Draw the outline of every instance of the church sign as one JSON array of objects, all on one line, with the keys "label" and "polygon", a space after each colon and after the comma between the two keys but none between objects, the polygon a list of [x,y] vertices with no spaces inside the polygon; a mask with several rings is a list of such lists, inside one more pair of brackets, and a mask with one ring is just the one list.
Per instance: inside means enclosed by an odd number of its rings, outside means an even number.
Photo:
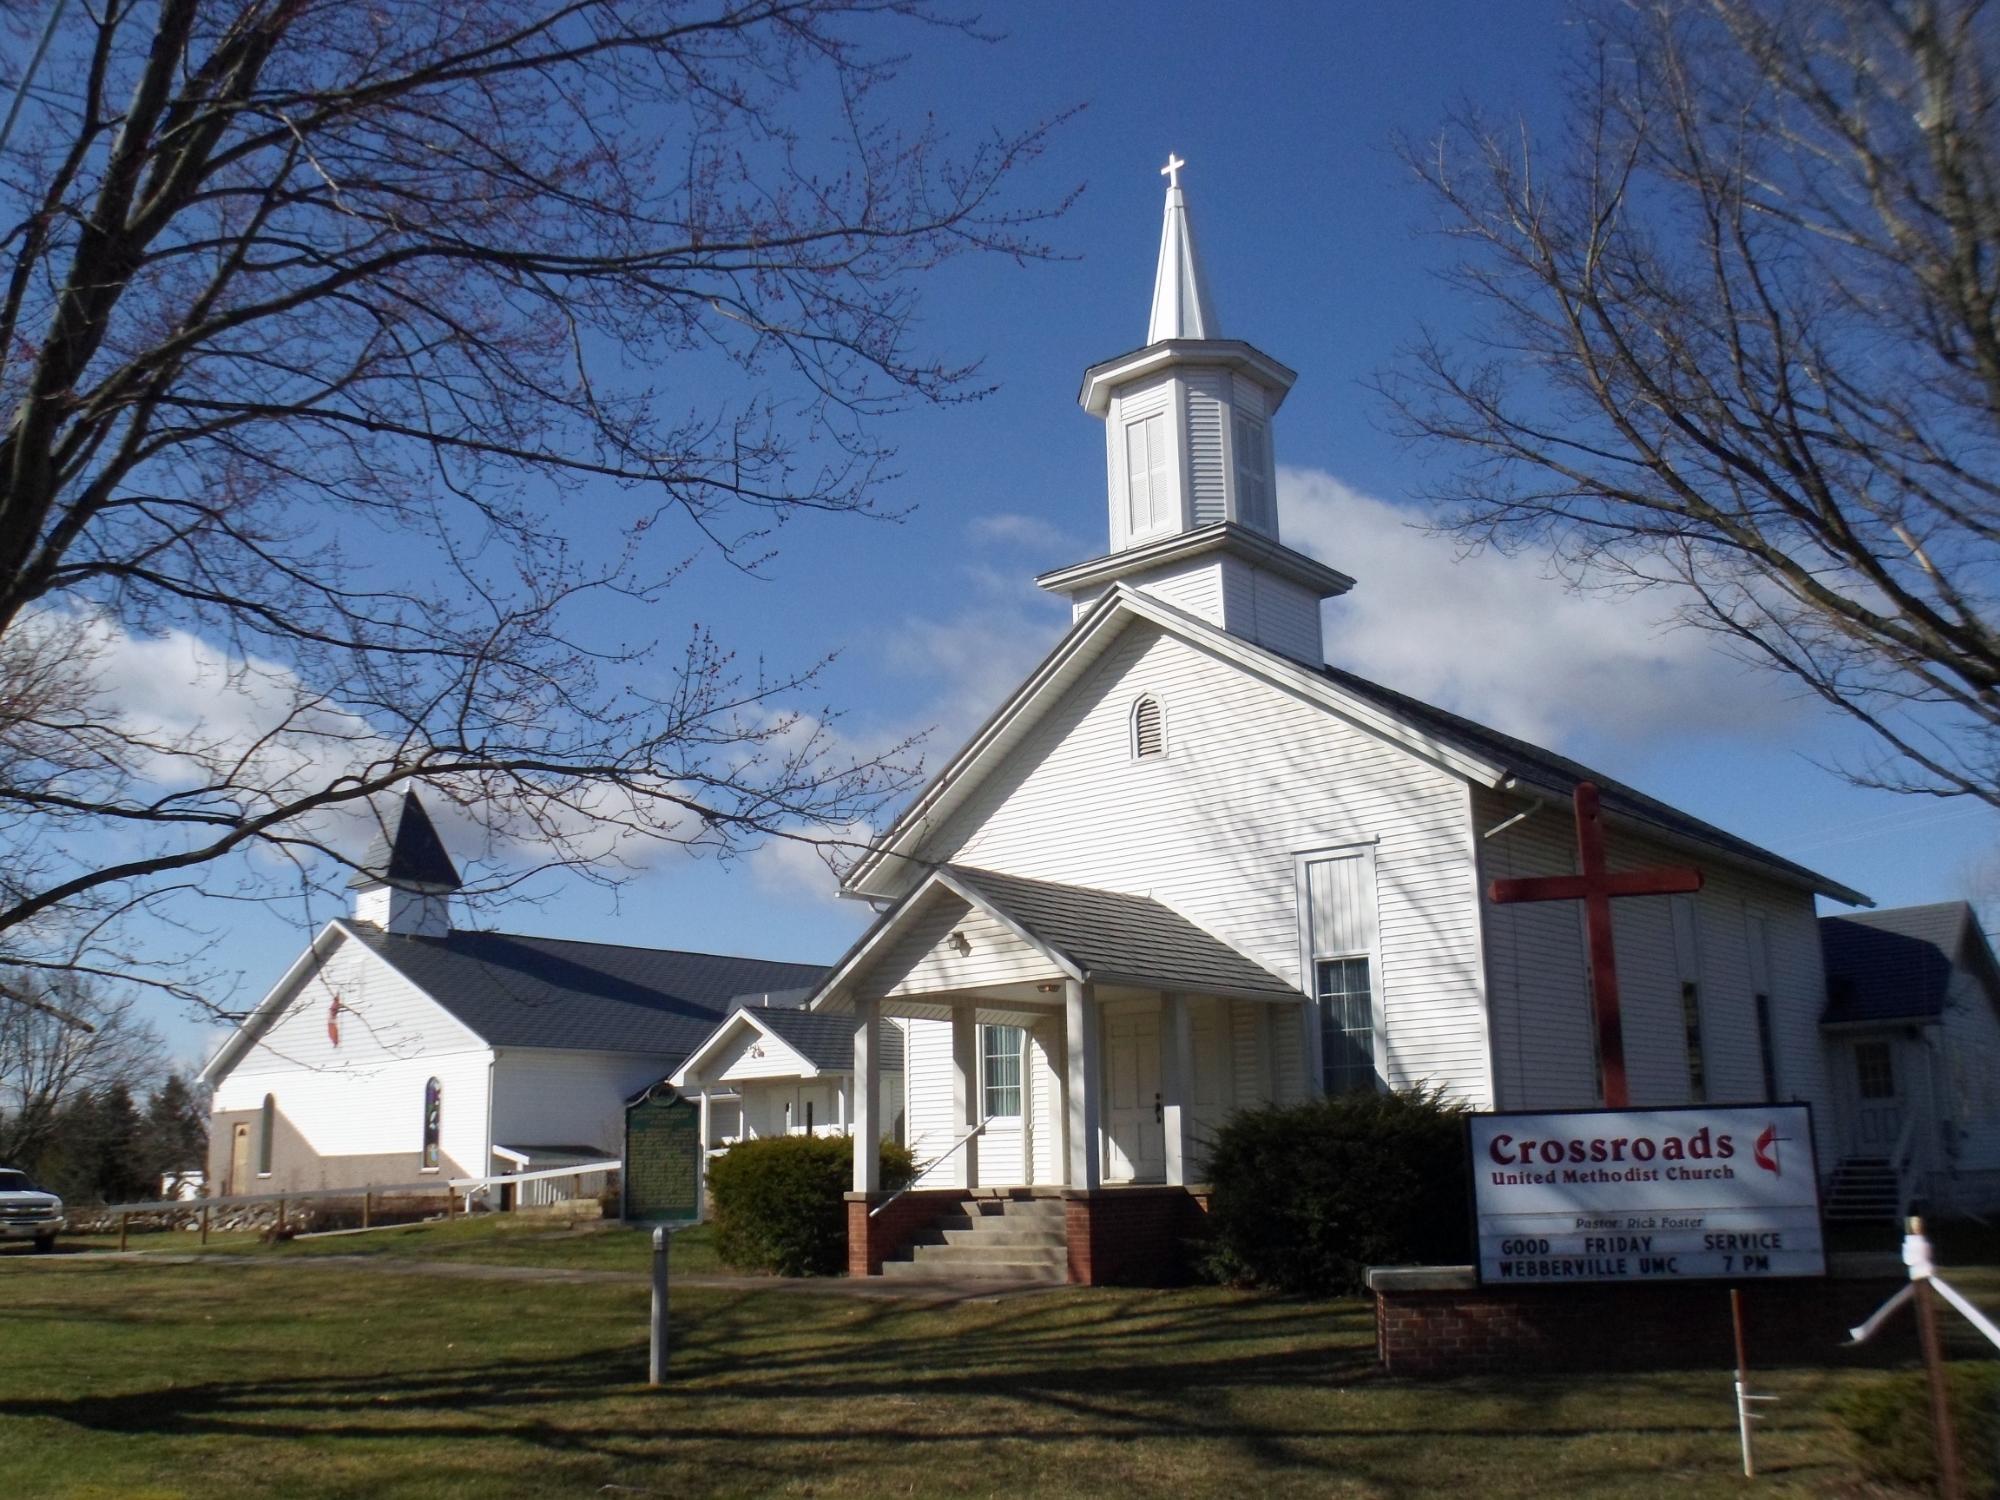
[{"label": "church sign", "polygon": [[1487,1285],[1609,1281],[1738,1280],[1825,1274],[1817,1174],[1808,1106],[1794,1105],[1474,1115],[1468,1124],[1480,1280]]},{"label": "church sign", "polygon": [[700,1215],[700,1106],[662,1083],[650,1089],[627,1105],[623,1173],[623,1217],[629,1221],[662,1223],[693,1222]]}]

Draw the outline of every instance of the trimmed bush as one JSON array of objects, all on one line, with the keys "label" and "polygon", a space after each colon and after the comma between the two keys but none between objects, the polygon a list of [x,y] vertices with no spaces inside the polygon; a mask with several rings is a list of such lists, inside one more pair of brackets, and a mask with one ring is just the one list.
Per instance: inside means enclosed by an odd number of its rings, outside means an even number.
[{"label": "trimmed bush", "polygon": [[1436,1091],[1344,1094],[1298,1105],[1247,1110],[1232,1117],[1216,1138],[1208,1172],[1213,1188],[1205,1269],[1215,1280],[1314,1295],[1357,1293],[1371,1264],[1465,1264],[1472,1249],[1463,1106],[1446,1103]]},{"label": "trimmed bush", "polygon": [[[844,1198],[852,1183],[853,1145],[848,1137],[796,1135],[740,1142],[709,1164],[708,1191],[719,1259],[736,1268],[793,1276],[837,1274],[845,1268],[847,1227]],[[916,1172],[908,1149],[886,1140],[881,1145],[881,1178],[884,1190],[893,1191],[909,1184]]]},{"label": "trimmed bush", "polygon": [[[1927,1374],[1921,1370],[1899,1373],[1834,1396],[1828,1409],[1847,1437],[1849,1449],[1862,1472],[1874,1482],[1933,1493],[1939,1481]],[[1992,1495],[2000,1476],[1993,1458],[2000,1440],[2000,1363],[1966,1362],[1947,1366],[1949,1402],[1966,1494]]]}]

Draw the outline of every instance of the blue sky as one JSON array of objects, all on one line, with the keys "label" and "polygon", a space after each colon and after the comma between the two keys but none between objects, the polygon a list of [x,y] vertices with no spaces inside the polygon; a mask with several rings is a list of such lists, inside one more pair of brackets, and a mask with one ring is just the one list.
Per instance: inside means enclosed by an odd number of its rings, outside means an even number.
[{"label": "blue sky", "polygon": [[[902,473],[883,500],[916,509],[897,525],[814,517],[789,525],[763,582],[704,559],[662,607],[653,631],[670,642],[700,619],[744,655],[792,663],[838,648],[826,693],[849,711],[844,731],[866,741],[937,726],[926,759],[939,763],[1060,632],[1066,610],[1036,596],[1031,575],[1105,550],[1102,429],[1074,401],[1083,368],[1143,342],[1167,153],[1178,152],[1198,241],[1226,334],[1252,341],[1301,373],[1275,428],[1287,538],[1358,577],[1355,593],[1328,606],[1329,658],[1565,750],[1687,809],[1894,904],[1966,895],[1999,830],[1991,813],[1855,790],[1813,764],[1852,748],[1851,737],[1771,679],[1746,675],[1688,633],[1653,630],[1665,603],[1568,600],[1531,559],[1455,561],[1454,545],[1409,529],[1430,456],[1399,444],[1365,384],[1427,320],[1449,330],[1464,313],[1434,276],[1445,248],[1422,233],[1429,209],[1394,156],[1395,135],[1426,136],[1461,99],[1547,123],[1558,109],[1565,9],[1533,0],[1388,6],[1038,3],[990,11],[1005,40],[986,47],[946,33],[920,33],[893,100],[966,132],[1087,106],[1057,137],[1030,185],[1051,196],[1082,183],[1078,204],[1050,233],[1064,259],[1037,265],[965,260],[932,277],[924,296],[924,338],[950,355],[980,357],[998,393],[980,403],[894,419]],[[808,960],[834,957],[866,914],[784,850],[726,864],[670,859],[616,893],[574,877],[546,879],[541,904],[475,920],[520,931]],[[297,913],[236,906],[209,917],[247,1003],[282,972],[301,944]],[[162,1013],[175,1051],[196,1058],[213,1046],[213,1030]]]}]

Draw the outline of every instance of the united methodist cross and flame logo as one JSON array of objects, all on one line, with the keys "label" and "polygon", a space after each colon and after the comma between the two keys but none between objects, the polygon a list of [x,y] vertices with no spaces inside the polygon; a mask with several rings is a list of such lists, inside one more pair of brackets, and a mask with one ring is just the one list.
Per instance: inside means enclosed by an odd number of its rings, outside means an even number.
[{"label": "united methodist cross and flame logo", "polygon": [[1778,1135],[1775,1123],[1767,1125],[1753,1143],[1753,1157],[1758,1167],[1775,1175],[1783,1175],[1777,1147],[1782,1140],[1789,1139]]},{"label": "united methodist cross and flame logo", "polygon": [[340,1015],[342,1008],[342,1000],[336,991],[332,997],[327,1016],[327,1032],[330,1044],[337,1048],[340,1044]]}]

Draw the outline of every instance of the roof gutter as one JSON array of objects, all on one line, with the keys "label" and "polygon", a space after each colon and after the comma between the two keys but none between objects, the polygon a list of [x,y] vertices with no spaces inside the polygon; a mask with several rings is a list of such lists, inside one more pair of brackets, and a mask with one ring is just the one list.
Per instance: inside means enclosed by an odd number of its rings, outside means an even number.
[{"label": "roof gutter", "polygon": [[[1720,859],[1734,866],[1755,870],[1786,885],[1825,895],[1850,905],[1872,908],[1876,902],[1862,893],[1803,867],[1790,868],[1728,849],[1699,836],[1676,831],[1608,806],[1602,812],[1608,821],[1667,846]],[[1496,790],[1535,799],[1545,804],[1568,805],[1569,797],[1538,784],[1526,781],[1510,773],[1497,783]]]}]

